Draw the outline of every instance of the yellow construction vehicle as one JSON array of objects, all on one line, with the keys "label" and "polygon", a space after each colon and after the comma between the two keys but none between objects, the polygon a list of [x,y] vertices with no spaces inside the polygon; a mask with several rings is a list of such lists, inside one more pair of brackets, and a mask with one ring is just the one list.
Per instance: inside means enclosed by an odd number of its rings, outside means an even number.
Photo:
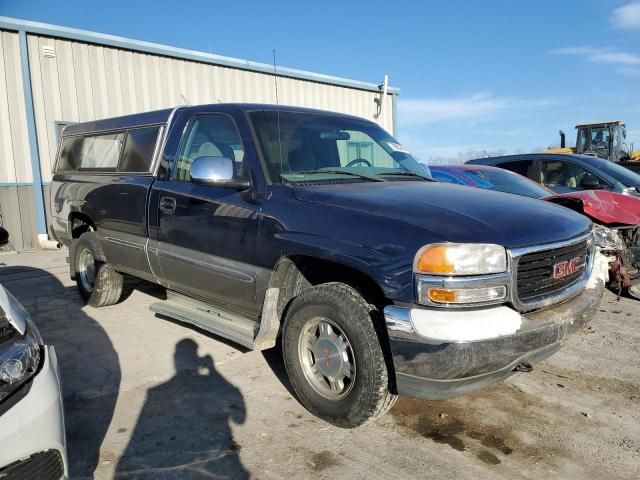
[{"label": "yellow construction vehicle", "polygon": [[617,162],[624,161],[640,161],[640,151],[633,151],[633,145],[629,148],[625,142],[626,136],[626,126],[624,122],[617,120],[611,121],[579,124],[575,127],[577,131],[576,146],[572,148],[566,146],[565,133],[560,129],[560,148],[550,148],[545,152],[550,153],[573,153],[591,155]]}]

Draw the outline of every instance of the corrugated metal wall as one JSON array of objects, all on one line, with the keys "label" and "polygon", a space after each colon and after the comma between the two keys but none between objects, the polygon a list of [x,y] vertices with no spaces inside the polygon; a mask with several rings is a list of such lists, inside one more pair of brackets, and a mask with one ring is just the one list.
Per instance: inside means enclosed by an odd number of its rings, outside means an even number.
[{"label": "corrugated metal wall", "polygon": [[[27,33],[27,41],[37,138],[45,196],[47,192],[58,143],[58,130],[56,122],[79,122],[175,106],[187,102],[194,104],[226,102],[254,102],[275,103],[274,77],[270,74],[146,53],[107,46]],[[20,56],[19,36],[16,32],[0,29],[0,221],[9,230],[13,248],[18,250],[34,248],[37,232],[34,190]],[[280,104],[325,109],[360,116],[377,122],[389,131],[393,131],[392,95],[387,95],[380,118],[375,120],[377,92],[367,90],[279,76],[277,81]]]},{"label": "corrugated metal wall", "polygon": [[10,233],[10,247],[17,249],[34,248],[34,238],[37,233],[35,223],[35,204],[33,192],[31,162],[29,153],[24,94],[23,89],[18,34],[12,32],[0,31],[0,224]]},{"label": "corrugated metal wall", "polygon": [[[185,99],[191,104],[226,102],[256,102],[275,103],[274,77],[267,74],[141,53],[77,42],[29,35],[28,40],[34,102],[43,181],[50,181],[52,164],[55,158],[57,144],[56,121],[84,121],[169,107],[185,103]],[[374,92],[290,78],[278,77],[279,103],[337,111],[375,120],[388,130],[392,130],[392,98],[388,94],[381,118],[374,119],[376,108],[374,100],[378,95]],[[44,55],[51,47],[55,52],[54,56]]]},{"label": "corrugated metal wall", "polygon": [[9,32],[1,31],[0,36],[0,172],[0,183],[32,183],[32,176],[27,135],[25,106],[19,48],[18,34]]}]

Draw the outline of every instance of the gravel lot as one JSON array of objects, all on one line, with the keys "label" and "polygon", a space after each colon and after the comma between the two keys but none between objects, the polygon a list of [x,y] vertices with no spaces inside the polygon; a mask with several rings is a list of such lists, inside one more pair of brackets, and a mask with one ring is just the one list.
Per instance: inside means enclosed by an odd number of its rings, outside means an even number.
[{"label": "gravel lot", "polygon": [[0,280],[32,314],[46,342],[56,346],[64,385],[68,444],[72,478],[371,478],[638,478],[640,460],[640,302],[607,294],[598,317],[588,329],[572,338],[562,350],[528,374],[520,374],[485,391],[444,402],[427,402],[401,398],[388,416],[355,430],[340,430],[314,418],[291,396],[278,351],[251,352],[188,326],[154,316],[147,307],[163,294],[162,289],[144,284],[118,305],[101,309],[86,308],[69,277],[65,251],[0,255]]}]

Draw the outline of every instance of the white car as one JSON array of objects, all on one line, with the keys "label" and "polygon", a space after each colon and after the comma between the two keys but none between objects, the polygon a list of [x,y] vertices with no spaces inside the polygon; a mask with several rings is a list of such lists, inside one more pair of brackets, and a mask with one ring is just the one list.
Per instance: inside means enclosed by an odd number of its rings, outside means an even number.
[{"label": "white car", "polygon": [[57,480],[68,477],[63,405],[60,378],[54,347],[44,345],[42,339],[31,318],[24,308],[5,288],[0,285],[0,479],[31,478],[42,480]]}]

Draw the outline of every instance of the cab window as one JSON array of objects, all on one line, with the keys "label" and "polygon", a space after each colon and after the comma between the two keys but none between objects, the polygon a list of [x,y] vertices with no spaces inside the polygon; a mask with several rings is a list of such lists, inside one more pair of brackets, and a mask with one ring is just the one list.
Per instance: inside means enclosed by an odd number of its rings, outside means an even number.
[{"label": "cab window", "polygon": [[235,166],[235,175],[239,177],[246,176],[245,170],[244,151],[241,140],[233,120],[225,114],[206,114],[195,116],[188,124],[176,159],[176,163],[173,173],[173,180],[190,181],[190,169],[193,162],[199,157],[212,156],[226,157],[232,160]]},{"label": "cab window", "polygon": [[559,192],[599,188],[604,188],[607,186],[606,182],[598,177],[588,170],[578,165],[569,162],[555,161],[544,161],[541,169],[542,183],[548,187]]}]

